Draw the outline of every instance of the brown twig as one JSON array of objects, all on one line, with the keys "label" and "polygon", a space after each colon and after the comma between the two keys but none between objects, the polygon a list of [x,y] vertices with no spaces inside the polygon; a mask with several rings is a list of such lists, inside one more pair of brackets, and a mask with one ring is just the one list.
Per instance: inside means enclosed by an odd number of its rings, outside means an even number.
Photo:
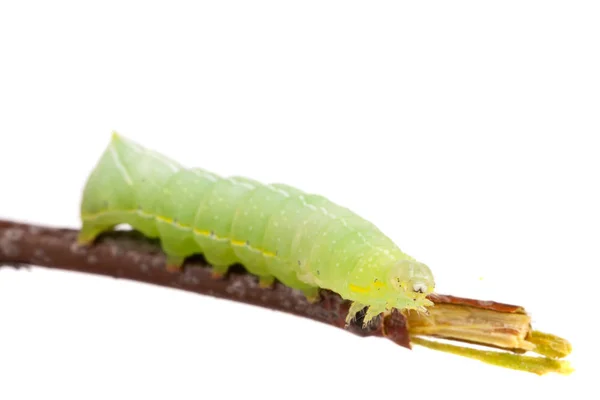
[{"label": "brown twig", "polygon": [[[110,276],[170,287],[287,312],[338,327],[343,328],[349,304],[332,292],[322,291],[320,302],[310,304],[302,293],[276,282],[273,288],[266,289],[259,287],[257,279],[240,268],[233,268],[224,280],[212,278],[210,267],[202,257],[193,257],[187,261],[181,273],[168,272],[165,268],[165,256],[157,242],[145,238],[136,232],[128,231],[111,232],[101,236],[93,246],[81,246],[77,244],[77,230],[61,229],[0,220],[0,264],[14,265],[29,264],[52,268]],[[400,313],[395,312],[383,322],[381,318],[364,331],[359,323],[352,323],[347,329],[360,335],[384,336],[402,346],[411,348],[405,319]]]},{"label": "brown twig", "polygon": [[[73,271],[104,275],[171,287],[290,313],[348,330],[358,335],[384,337],[405,348],[411,348],[411,335],[434,336],[477,343],[519,352],[535,349],[537,345],[528,340],[533,337],[530,325],[530,319],[522,307],[494,302],[469,299],[437,294],[430,297],[435,304],[428,316],[410,313],[406,316],[397,311],[386,317],[378,317],[366,329],[362,329],[362,315],[345,328],[345,318],[350,304],[334,293],[322,289],[320,302],[309,303],[302,293],[276,282],[273,288],[260,288],[257,279],[242,268],[233,268],[225,278],[217,279],[212,277],[210,267],[202,257],[191,257],[184,266],[183,271],[175,273],[167,271],[165,267],[165,256],[157,241],[147,239],[137,232],[119,231],[104,234],[91,246],[82,246],[77,243],[78,231],[71,229],[61,229],[0,220],[0,264],[18,266],[28,264]],[[557,342],[562,345],[562,341],[550,335],[550,339],[534,339],[546,343],[540,348],[555,351]],[[567,353],[571,351],[569,347],[558,352]]]}]

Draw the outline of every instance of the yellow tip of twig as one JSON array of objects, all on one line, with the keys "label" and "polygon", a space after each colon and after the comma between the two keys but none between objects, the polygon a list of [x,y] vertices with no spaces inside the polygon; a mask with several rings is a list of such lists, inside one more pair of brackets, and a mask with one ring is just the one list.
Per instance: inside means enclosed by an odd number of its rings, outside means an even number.
[{"label": "yellow tip of twig", "polygon": [[412,337],[411,342],[428,348],[478,360],[490,364],[502,367],[543,375],[547,373],[552,372],[564,375],[568,375],[574,371],[569,362],[546,357],[535,357],[505,352],[480,350],[478,349],[459,346],[439,342],[431,341],[416,337]]}]

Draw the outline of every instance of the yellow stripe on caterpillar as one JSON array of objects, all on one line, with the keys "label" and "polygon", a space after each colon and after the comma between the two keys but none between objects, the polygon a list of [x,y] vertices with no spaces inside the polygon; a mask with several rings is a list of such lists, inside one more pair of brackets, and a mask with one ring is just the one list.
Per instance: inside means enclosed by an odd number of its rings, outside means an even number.
[{"label": "yellow stripe on caterpillar", "polygon": [[277,257],[276,253],[266,250],[264,250],[250,246],[248,242],[230,239],[226,237],[220,237],[209,231],[194,229],[191,226],[180,223],[171,218],[159,215],[154,215],[139,209],[129,209],[131,210],[109,211],[101,211],[96,213],[82,214],[81,218],[87,221],[92,221],[112,213],[128,213],[135,214],[147,218],[153,218],[157,220],[174,226],[181,229],[192,230],[194,234],[212,238],[217,241],[229,241],[232,245],[239,246],[246,246],[252,250],[266,257]]},{"label": "yellow stripe on caterpillar", "polygon": [[352,292],[359,293],[366,293],[370,292],[370,288],[367,288],[359,286],[352,284],[351,285],[350,283],[349,288]]},{"label": "yellow stripe on caterpillar", "polygon": [[[172,224],[174,223],[174,219],[165,217],[158,215],[154,217],[160,221],[166,222],[167,223]],[[176,225],[178,225],[177,223]]]}]

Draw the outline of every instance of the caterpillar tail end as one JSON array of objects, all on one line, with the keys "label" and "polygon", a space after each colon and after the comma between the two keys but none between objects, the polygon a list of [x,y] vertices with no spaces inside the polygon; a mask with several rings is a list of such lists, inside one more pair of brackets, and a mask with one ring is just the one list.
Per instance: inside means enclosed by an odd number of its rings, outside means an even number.
[{"label": "caterpillar tail end", "polygon": [[117,141],[122,139],[123,138],[122,135],[117,132],[118,131],[113,130],[111,133],[111,141]]},{"label": "caterpillar tail end", "polygon": [[85,225],[81,228],[80,232],[77,237],[77,244],[81,246],[88,246],[92,244],[100,233],[100,231],[96,229],[88,229]]}]

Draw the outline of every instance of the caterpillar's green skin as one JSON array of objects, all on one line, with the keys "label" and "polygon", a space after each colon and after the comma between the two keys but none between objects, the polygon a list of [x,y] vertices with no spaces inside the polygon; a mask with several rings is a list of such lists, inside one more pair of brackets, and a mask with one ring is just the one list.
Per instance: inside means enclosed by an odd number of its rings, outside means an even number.
[{"label": "caterpillar's green skin", "polygon": [[365,323],[380,313],[394,308],[423,310],[432,304],[426,297],[435,287],[430,269],[403,252],[373,224],[320,196],[303,193],[297,189],[281,184],[265,185],[242,177],[224,178],[200,169],[188,169],[115,133],[85,187],[81,209],[82,227],[79,240],[83,243],[91,243],[99,234],[120,224],[128,224],[148,237],[159,238],[170,266],[181,266],[185,257],[201,252],[218,273],[225,273],[230,265],[241,263],[251,273],[257,275],[263,285],[268,285],[276,278],[286,285],[302,291],[310,298],[317,299],[319,288],[329,289],[354,302],[347,319],[368,305]]}]

